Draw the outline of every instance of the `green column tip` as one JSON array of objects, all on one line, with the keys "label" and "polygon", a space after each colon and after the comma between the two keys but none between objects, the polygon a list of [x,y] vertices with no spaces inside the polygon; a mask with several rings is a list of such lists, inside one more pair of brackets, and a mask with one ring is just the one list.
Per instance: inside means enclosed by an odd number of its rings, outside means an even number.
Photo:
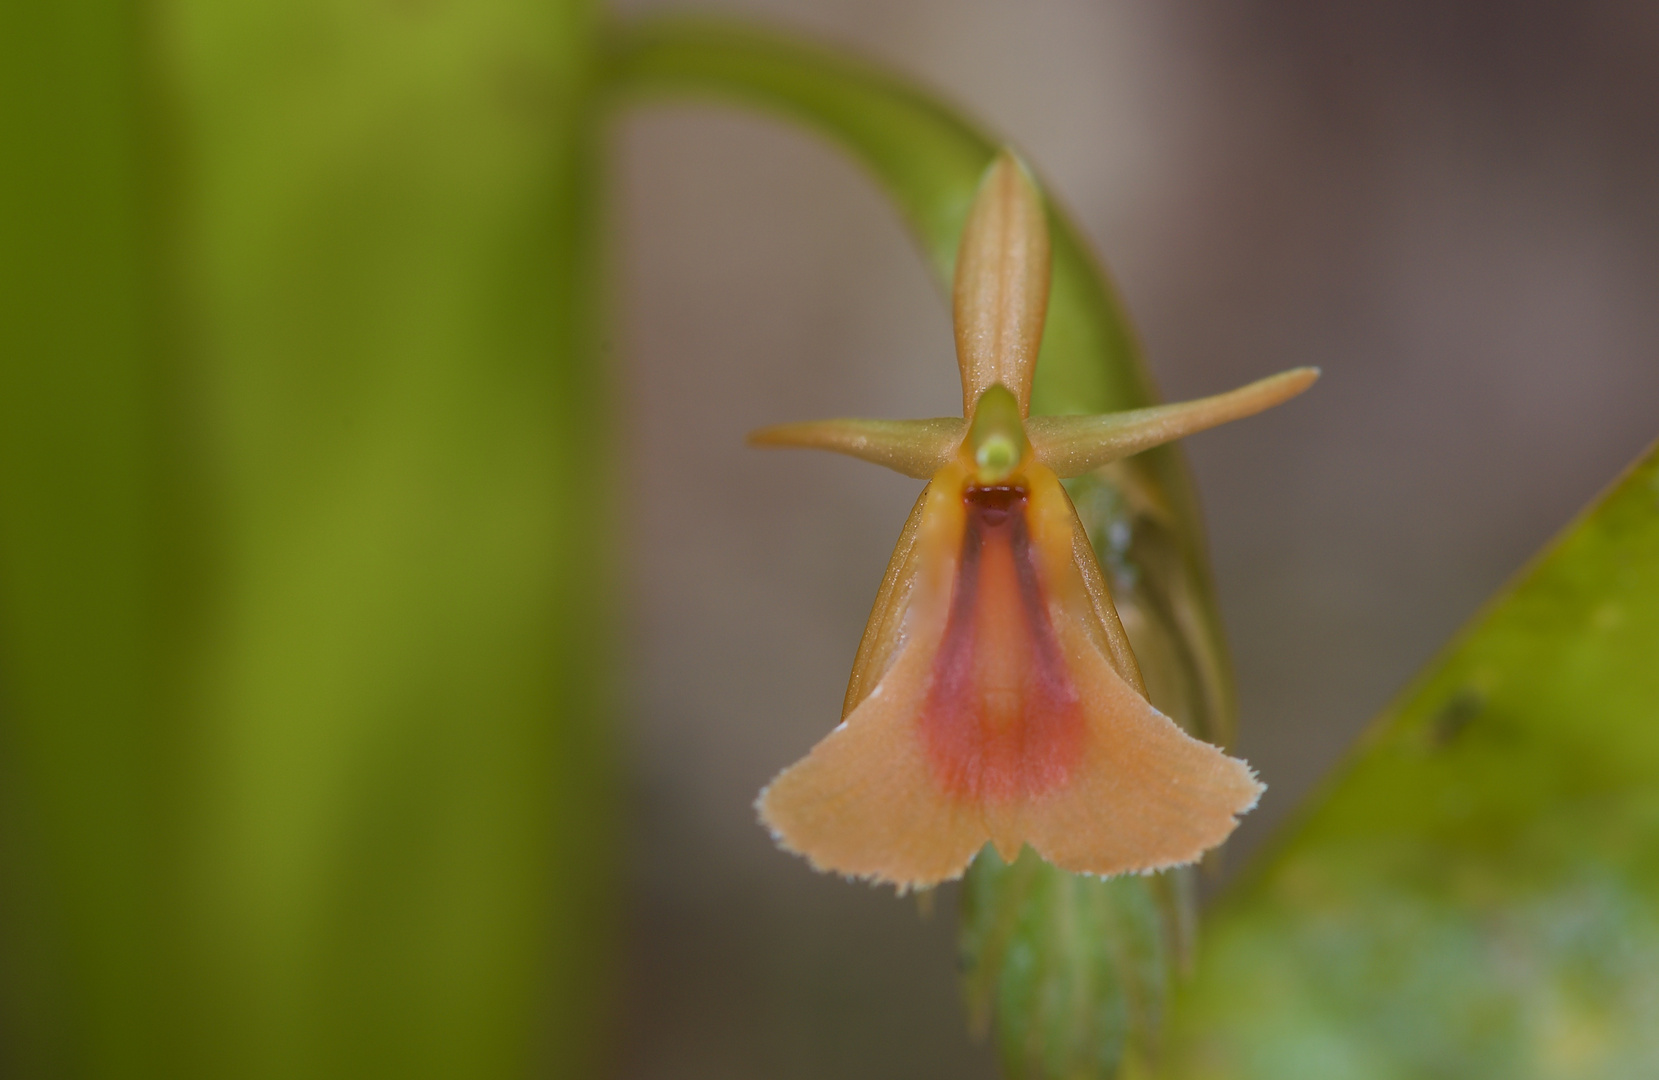
[{"label": "green column tip", "polygon": [[1024,459],[1028,446],[1017,400],[1011,391],[1001,384],[995,384],[983,392],[976,403],[968,436],[968,444],[976,469],[976,481],[982,484],[994,484],[1005,480]]}]

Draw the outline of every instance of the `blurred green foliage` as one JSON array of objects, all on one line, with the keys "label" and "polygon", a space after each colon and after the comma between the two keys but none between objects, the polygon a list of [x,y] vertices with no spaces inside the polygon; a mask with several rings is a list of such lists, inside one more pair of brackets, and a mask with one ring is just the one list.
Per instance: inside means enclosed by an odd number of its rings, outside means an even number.
[{"label": "blurred green foliage", "polygon": [[179,720],[167,703],[178,692],[172,661],[184,597],[167,551],[181,531],[162,509],[171,492],[159,373],[165,329],[155,315],[159,256],[152,233],[156,208],[154,163],[144,151],[146,70],[136,48],[137,14],[123,4],[69,3],[0,8],[0,603],[0,731],[5,955],[9,1068],[38,1074],[70,1070],[68,1054],[87,1072],[109,1075],[155,1059],[160,972],[165,798],[175,779],[167,750]]},{"label": "blurred green foliage", "polygon": [[614,815],[604,703],[610,491],[606,390],[598,363],[596,13],[587,2],[496,0],[420,12],[315,1],[82,3],[7,5],[0,19],[0,253],[0,667],[4,670],[9,1038],[17,1071],[33,1076],[518,1076],[545,1059],[579,1074],[601,1047]]},{"label": "blurred green foliage", "polygon": [[1622,1078],[1653,1075],[1659,1064],[1659,734],[1659,451],[1651,451],[1503,593],[1382,717],[1300,820],[1206,922],[1196,979],[1182,994],[1175,1075],[1196,1078],[1367,1080],[1386,1078]]}]

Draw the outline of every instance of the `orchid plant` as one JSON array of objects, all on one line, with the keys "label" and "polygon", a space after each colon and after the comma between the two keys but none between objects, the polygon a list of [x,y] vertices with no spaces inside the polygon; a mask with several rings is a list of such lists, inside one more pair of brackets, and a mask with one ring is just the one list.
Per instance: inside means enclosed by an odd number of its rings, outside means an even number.
[{"label": "orchid plant", "polygon": [[941,288],[954,291],[964,416],[923,421],[830,421],[766,428],[755,441],[847,452],[927,481],[881,585],[836,730],[764,792],[759,811],[784,844],[826,869],[919,889],[959,875],[963,981],[973,1023],[992,1030],[1011,1078],[1239,1080],[1424,1077],[1617,1078],[1659,1075],[1659,453],[1649,450],[1499,594],[1376,722],[1343,767],[1198,920],[1189,871],[1177,868],[1223,840],[1261,787],[1229,745],[1234,701],[1192,484],[1172,439],[1290,398],[1314,378],[1302,368],[1202,402],[1161,406],[1118,300],[1079,232],[1002,142],[905,79],[820,47],[723,23],[678,19],[606,23],[593,0],[503,0],[457,5],[351,5],[339,0],[158,0],[149,4],[10,4],[0,11],[0,686],[0,1071],[17,1076],[438,1078],[602,1075],[617,907],[617,791],[607,685],[621,667],[609,640],[610,467],[601,338],[603,132],[617,109],[690,96],[752,106],[824,134],[867,168],[901,213]]},{"label": "orchid plant", "polygon": [[1029,417],[1030,390],[1049,296],[1050,256],[1045,208],[1030,173],[1006,149],[988,166],[964,227],[952,291],[965,414],[961,420],[829,421],[768,427],[750,436],[755,445],[829,448],[929,480],[900,536],[855,661],[840,726],[761,794],[760,815],[785,847],[802,853],[817,867],[915,889],[958,877],[988,840],[1011,863],[1026,844],[1064,871],[1102,876],[1161,870],[1190,863],[1225,839],[1263,790],[1246,764],[1185,733],[1148,701],[1143,677],[1089,540],[1061,480],[1284,401],[1310,386],[1318,372],[1299,369],[1202,401],[1094,416]]}]

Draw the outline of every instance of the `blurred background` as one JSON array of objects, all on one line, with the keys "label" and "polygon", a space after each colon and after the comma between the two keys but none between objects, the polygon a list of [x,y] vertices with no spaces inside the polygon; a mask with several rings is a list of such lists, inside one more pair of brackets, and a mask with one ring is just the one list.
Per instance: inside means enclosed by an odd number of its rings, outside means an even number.
[{"label": "blurred background", "polygon": [[650,105],[596,124],[598,18],[681,9],[735,15],[843,47],[920,81],[1003,134],[1035,165],[1115,275],[1166,398],[1200,397],[1299,364],[1326,372],[1304,399],[1189,442],[1237,667],[1242,752],[1271,787],[1226,854],[1235,870],[1283,823],[1374,715],[1496,589],[1659,431],[1659,7],[1641,0],[1354,0],[695,0],[473,0],[69,0],[0,6],[0,1076],[582,1076],[593,1062],[628,1080],[992,1077],[992,1053],[963,1037],[950,888],[928,914],[883,890],[818,875],[773,847],[750,807],[760,787],[834,725],[860,630],[917,484],[845,458],[744,449],[747,429],[806,417],[950,415],[960,404],[947,309],[889,203],[844,155],[797,129],[726,106]]},{"label": "blurred background", "polygon": [[[720,4],[620,3],[625,14],[684,7],[757,17],[829,39],[919,79],[997,128],[1032,160],[1115,274],[1166,399],[1206,395],[1293,365],[1321,365],[1325,379],[1295,404],[1189,441],[1240,688],[1241,750],[1270,788],[1232,843],[1227,862],[1237,868],[1343,753],[1363,726],[1503,581],[1659,431],[1659,9],[1638,0],[1548,3],[1076,0],[729,0]],[[930,920],[886,891],[819,876],[773,847],[749,808],[756,791],[832,726],[868,607],[917,484],[848,459],[744,449],[741,434],[763,423],[820,416],[948,416],[960,406],[946,308],[894,214],[859,169],[809,135],[737,110],[675,105],[627,116],[613,158],[617,314],[607,346],[621,376],[627,445],[629,923],[622,1075],[641,1078],[992,1077],[991,1052],[961,1038],[949,889]]]}]

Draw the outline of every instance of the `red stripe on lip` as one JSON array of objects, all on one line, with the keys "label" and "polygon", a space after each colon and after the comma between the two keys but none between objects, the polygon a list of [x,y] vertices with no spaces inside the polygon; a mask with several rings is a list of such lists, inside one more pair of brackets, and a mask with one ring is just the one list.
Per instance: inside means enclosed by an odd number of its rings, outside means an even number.
[{"label": "red stripe on lip", "polygon": [[919,720],[933,773],[947,792],[961,799],[1002,801],[1025,798],[1062,786],[1081,757],[1085,720],[1052,626],[1027,522],[1028,491],[1022,486],[965,487],[963,492],[965,524],[948,618]]}]

